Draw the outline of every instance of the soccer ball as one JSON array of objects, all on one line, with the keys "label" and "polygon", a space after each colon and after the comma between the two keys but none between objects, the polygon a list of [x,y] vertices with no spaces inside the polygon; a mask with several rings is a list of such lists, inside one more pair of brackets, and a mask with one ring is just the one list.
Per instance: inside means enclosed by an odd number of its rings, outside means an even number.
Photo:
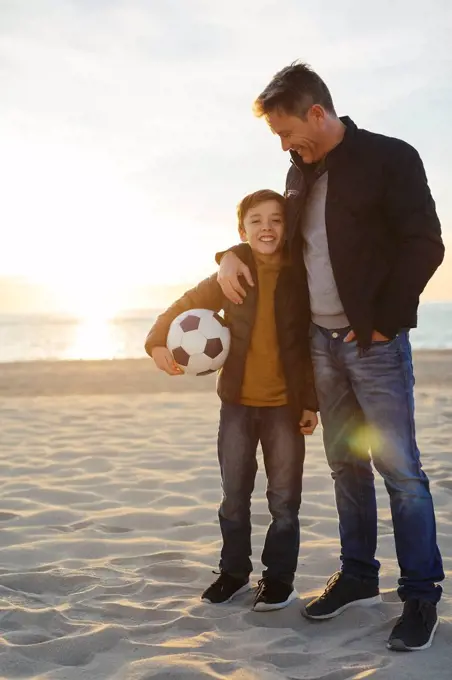
[{"label": "soccer ball", "polygon": [[177,364],[188,374],[200,376],[209,374],[219,370],[223,365],[228,355],[230,344],[230,332],[221,316],[212,310],[202,309],[193,309],[179,315],[171,324],[167,338],[167,347],[171,352]]}]

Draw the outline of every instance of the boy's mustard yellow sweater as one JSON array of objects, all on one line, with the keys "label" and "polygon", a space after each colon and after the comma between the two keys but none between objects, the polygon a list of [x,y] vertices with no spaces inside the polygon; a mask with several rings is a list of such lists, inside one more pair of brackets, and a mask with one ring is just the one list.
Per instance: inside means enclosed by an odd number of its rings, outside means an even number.
[{"label": "boy's mustard yellow sweater", "polygon": [[281,267],[281,257],[261,256],[257,253],[253,253],[258,275],[258,295],[256,316],[246,360],[240,403],[250,406],[281,406],[287,404],[287,389],[280,357],[276,326],[274,303],[276,286]]}]

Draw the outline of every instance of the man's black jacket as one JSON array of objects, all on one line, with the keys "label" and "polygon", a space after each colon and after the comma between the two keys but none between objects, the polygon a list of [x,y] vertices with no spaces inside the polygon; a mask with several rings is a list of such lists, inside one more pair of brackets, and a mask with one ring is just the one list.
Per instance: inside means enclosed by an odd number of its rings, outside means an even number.
[{"label": "man's black jacket", "polygon": [[[403,328],[414,328],[417,324],[417,311],[420,295],[444,257],[444,247],[441,236],[441,228],[420,156],[415,149],[403,141],[360,129],[347,117],[340,119],[347,127],[343,141],[327,155],[322,170],[328,170],[328,186],[325,217],[330,259],[341,302],[361,347],[368,347],[371,343],[372,330],[377,330],[391,339]],[[292,152],[292,163],[286,179],[287,215],[287,240],[295,265],[304,269],[303,253],[302,216],[307,195],[319,172],[315,166],[304,164],[298,154]]]}]

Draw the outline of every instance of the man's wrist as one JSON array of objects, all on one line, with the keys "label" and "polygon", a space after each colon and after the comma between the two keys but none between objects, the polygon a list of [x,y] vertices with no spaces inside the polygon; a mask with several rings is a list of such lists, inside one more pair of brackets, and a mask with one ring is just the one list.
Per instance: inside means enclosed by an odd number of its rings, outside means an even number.
[{"label": "man's wrist", "polygon": [[229,248],[225,251],[221,251],[215,254],[215,262],[219,265],[222,259],[226,254],[230,253],[234,255],[243,262],[247,262],[247,257],[249,250],[249,245],[246,243],[240,243]]},{"label": "man's wrist", "polygon": [[384,327],[380,324],[377,326],[379,327],[374,329],[373,333],[377,333],[388,340],[393,340],[397,335],[399,331],[399,329],[395,329],[394,327]]},{"label": "man's wrist", "polygon": [[217,265],[220,265],[223,258],[228,252],[231,252],[228,250],[226,251],[221,251],[215,254],[215,261]]}]

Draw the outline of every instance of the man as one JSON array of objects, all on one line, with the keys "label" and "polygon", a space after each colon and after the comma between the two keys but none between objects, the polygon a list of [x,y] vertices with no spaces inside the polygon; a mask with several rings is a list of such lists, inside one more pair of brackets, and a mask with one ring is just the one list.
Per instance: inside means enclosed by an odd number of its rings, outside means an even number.
[{"label": "man", "polygon": [[[304,64],[295,63],[279,72],[254,103],[257,116],[265,118],[272,132],[280,137],[283,150],[292,154],[286,182],[287,210],[287,236],[294,264],[302,270],[309,293],[312,320],[311,345],[327,458],[334,478],[341,542],[341,570],[330,579],[324,592],[306,606],[305,615],[311,619],[332,619],[350,606],[368,606],[380,601],[378,576],[380,564],[375,558],[377,538],[377,511],[370,452],[374,466],[383,477],[389,494],[400,575],[398,593],[404,604],[403,613],[390,635],[388,648],[407,651],[429,648],[438,624],[437,609],[444,572],[437,544],[433,503],[415,439],[413,377],[409,329],[415,327],[420,294],[444,257],[440,225],[419,154],[405,142],[359,129],[349,118],[338,118],[328,88],[318,75]],[[250,285],[254,283],[237,246],[222,256],[218,280],[226,296],[238,304],[245,293],[238,278],[243,275]]]}]

